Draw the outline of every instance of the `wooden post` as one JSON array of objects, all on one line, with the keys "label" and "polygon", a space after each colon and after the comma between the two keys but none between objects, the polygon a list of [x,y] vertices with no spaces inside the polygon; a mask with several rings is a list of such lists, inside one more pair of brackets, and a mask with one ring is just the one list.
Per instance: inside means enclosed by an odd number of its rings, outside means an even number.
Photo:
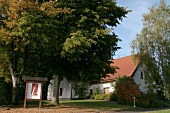
[{"label": "wooden post", "polygon": [[27,95],[28,89],[28,83],[26,81],[26,86],[25,93],[24,104],[24,108],[26,108]]},{"label": "wooden post", "polygon": [[41,108],[42,102],[42,95],[43,83],[41,83],[41,87],[40,98],[39,104],[39,108]]}]

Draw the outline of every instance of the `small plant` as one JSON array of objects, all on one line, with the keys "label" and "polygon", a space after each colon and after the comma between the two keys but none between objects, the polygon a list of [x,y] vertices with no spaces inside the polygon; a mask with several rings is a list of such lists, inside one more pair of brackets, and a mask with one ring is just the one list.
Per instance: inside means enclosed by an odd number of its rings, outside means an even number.
[{"label": "small plant", "polygon": [[95,99],[95,96],[99,94],[100,94],[100,92],[99,88],[94,88],[93,91],[94,91],[92,95],[91,94],[90,99]]}]

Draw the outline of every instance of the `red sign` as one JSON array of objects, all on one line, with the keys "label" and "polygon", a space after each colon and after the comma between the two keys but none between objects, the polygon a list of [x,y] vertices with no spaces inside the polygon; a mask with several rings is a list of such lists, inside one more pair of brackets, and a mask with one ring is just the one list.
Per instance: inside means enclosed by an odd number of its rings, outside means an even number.
[{"label": "red sign", "polygon": [[34,83],[32,85],[32,89],[31,93],[33,96],[37,96],[38,92],[38,84]]},{"label": "red sign", "polygon": [[40,99],[41,85],[41,83],[30,83],[32,82],[28,83],[28,88],[27,99]]}]

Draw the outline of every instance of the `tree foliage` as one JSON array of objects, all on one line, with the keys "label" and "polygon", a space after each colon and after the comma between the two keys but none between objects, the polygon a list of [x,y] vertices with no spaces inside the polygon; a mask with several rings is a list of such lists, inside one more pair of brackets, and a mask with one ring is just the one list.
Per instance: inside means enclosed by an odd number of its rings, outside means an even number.
[{"label": "tree foliage", "polygon": [[80,96],[79,97],[79,99],[83,99],[87,98],[86,94],[87,96],[87,92],[89,85],[87,82],[73,82],[72,85],[73,90],[74,88],[75,94],[76,95]]},{"label": "tree foliage", "polygon": [[143,17],[143,27],[141,31],[141,33],[136,35],[136,39],[132,41],[131,48],[132,46],[132,53],[135,54],[135,58],[139,59],[141,64],[143,67],[145,71],[145,78],[148,85],[149,90],[153,92],[153,91],[157,90],[162,96],[166,96],[166,93],[170,94],[170,81],[169,83],[170,77],[170,69],[169,71],[170,65],[170,16],[170,7],[166,4],[164,0],[161,0],[159,5],[157,6],[155,5],[150,8],[150,12],[148,14],[144,14]]},{"label": "tree foliage", "polygon": [[[37,66],[34,61],[35,61],[40,57],[38,53],[43,51],[44,49],[45,55],[46,54],[50,53],[46,51],[50,48],[46,48],[49,41],[52,36],[51,35],[52,33],[47,31],[48,29],[53,28],[52,24],[49,24],[48,21],[53,18],[53,16],[61,12],[66,12],[64,13],[70,12],[66,9],[63,9],[54,7],[55,2],[49,1],[51,2],[45,2],[41,4],[37,4],[39,3],[35,1],[25,0],[16,1],[14,0],[2,0],[1,3],[1,12],[2,18],[1,16],[0,35],[1,56],[3,60],[4,59],[1,64],[3,68],[2,68],[3,72],[7,72],[10,73],[12,79],[13,87],[13,103],[17,103],[17,92],[18,85],[23,75],[28,74],[28,75],[32,74],[28,72],[34,71],[32,72],[35,73],[41,70],[33,70],[34,67]],[[31,67],[32,62],[34,64],[32,68]],[[5,71],[8,70],[10,71]]]},{"label": "tree foliage", "polygon": [[59,17],[63,22],[64,26],[62,26],[63,31],[65,31],[65,35],[61,35],[65,40],[63,44],[62,50],[61,53],[62,58],[66,58],[68,61],[75,62],[75,66],[76,70],[78,70],[81,76],[86,76],[87,80],[91,80],[95,78],[101,78],[101,76],[105,76],[107,73],[111,71],[110,68],[108,60],[110,59],[111,55],[111,51],[115,51],[120,48],[117,46],[117,42],[120,40],[114,32],[110,31],[114,30],[109,27],[117,26],[119,23],[128,12],[125,8],[117,6],[115,1],[109,0],[101,0],[103,1],[97,0],[58,0],[57,8],[58,7],[65,8],[69,8],[73,10],[70,14],[66,15],[60,14]]},{"label": "tree foliage", "polygon": [[[12,0],[2,0],[0,6],[2,7],[0,11],[1,15],[0,28],[0,47],[2,59],[4,59],[1,64],[3,64],[3,72],[8,72],[11,76],[13,84],[13,88],[18,87],[17,84],[21,79],[23,75],[32,76],[46,76],[50,78],[55,75],[59,78],[57,80],[65,76],[68,80],[72,80],[76,81],[80,80],[88,82],[94,80],[98,80],[105,75],[110,72],[115,72],[110,67],[108,60],[111,55],[111,51],[115,51],[120,48],[117,46],[117,42],[120,40],[114,32],[109,27],[117,26],[122,19],[129,11],[122,7],[117,6],[115,1],[109,0],[59,0],[55,1],[49,0],[18,0],[20,1]],[[13,100],[16,100],[17,90],[13,91],[14,95]],[[56,85],[60,83],[57,81]]]}]

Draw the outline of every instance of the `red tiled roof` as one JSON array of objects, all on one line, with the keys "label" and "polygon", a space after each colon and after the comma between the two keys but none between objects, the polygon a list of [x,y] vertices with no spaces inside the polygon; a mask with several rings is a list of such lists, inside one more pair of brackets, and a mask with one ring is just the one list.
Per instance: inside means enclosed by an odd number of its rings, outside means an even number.
[{"label": "red tiled roof", "polygon": [[127,56],[125,57],[120,58],[110,61],[113,62],[109,65],[112,67],[116,67],[119,68],[115,70],[117,71],[113,74],[107,74],[107,76],[103,79],[101,80],[104,82],[109,81],[113,81],[117,78],[115,77],[121,76],[125,76],[125,75],[129,77],[132,76],[137,67],[139,63],[140,62],[135,62],[135,64],[131,56]]}]

